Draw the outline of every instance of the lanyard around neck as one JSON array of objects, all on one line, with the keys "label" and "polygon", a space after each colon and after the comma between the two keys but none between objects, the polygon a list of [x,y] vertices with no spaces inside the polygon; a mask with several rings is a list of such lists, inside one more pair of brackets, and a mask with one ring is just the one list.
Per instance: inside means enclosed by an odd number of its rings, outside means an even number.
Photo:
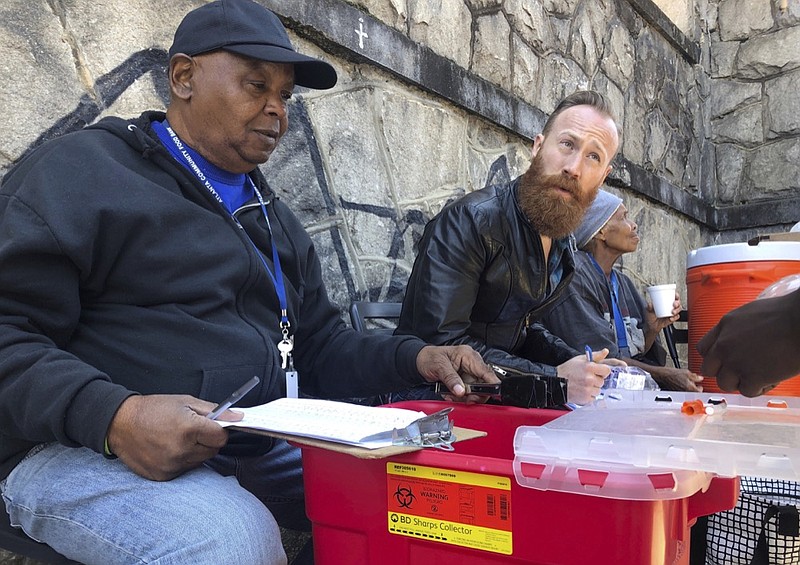
[{"label": "lanyard around neck", "polygon": [[[610,296],[617,340],[618,349],[628,349],[627,335],[624,322],[621,313],[618,303],[619,284],[616,274],[612,268],[610,276],[611,287]],[[587,253],[597,271],[605,278],[605,273],[599,264],[591,254]]]},{"label": "lanyard around neck", "polygon": [[[249,175],[244,175],[256,194],[269,233],[272,250],[273,263],[275,267],[275,274],[269,267],[262,253],[255,244],[234,214],[230,213],[231,217],[235,221],[252,245],[274,285],[279,300],[281,311],[280,327],[284,338],[287,338],[290,325],[288,318],[288,307],[285,288],[279,256],[267,212],[266,202]],[[224,202],[213,185],[191,156],[182,142],[165,119],[163,124],[173,143],[184,160],[183,164],[192,172],[218,202],[224,206]]]}]

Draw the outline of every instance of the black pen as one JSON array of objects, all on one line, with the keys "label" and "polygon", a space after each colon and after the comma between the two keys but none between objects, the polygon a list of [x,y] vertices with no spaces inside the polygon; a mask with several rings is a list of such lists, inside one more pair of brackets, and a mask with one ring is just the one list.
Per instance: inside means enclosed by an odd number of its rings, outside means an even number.
[{"label": "black pen", "polygon": [[241,387],[231,394],[231,396],[224,401],[216,406],[206,417],[215,421],[219,415],[243,398],[246,394],[260,382],[260,379],[256,376],[248,381]]}]

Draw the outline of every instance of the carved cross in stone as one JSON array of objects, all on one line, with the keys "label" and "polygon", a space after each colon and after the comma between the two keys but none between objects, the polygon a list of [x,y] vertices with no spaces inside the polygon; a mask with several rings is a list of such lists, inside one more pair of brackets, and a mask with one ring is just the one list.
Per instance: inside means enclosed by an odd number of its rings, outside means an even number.
[{"label": "carved cross in stone", "polygon": [[359,37],[359,48],[362,49],[364,48],[364,39],[369,37],[367,33],[363,29],[363,18],[359,18],[359,28],[356,30],[354,30]]}]

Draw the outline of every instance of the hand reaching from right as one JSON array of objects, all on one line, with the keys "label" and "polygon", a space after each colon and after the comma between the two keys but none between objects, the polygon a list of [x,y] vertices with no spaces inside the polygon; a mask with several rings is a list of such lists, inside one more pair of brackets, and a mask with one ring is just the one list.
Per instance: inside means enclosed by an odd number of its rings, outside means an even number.
[{"label": "hand reaching from right", "polygon": [[800,288],[786,295],[752,301],[729,312],[697,343],[697,350],[703,358],[700,374],[716,378],[718,386],[726,392],[738,391],[749,397],[757,396],[766,392],[782,381],[800,373]]}]

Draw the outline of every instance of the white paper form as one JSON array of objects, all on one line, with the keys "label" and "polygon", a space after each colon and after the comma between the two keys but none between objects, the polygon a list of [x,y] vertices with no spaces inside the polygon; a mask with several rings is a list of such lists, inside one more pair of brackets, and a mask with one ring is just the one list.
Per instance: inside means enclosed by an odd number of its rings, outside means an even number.
[{"label": "white paper form", "polygon": [[244,419],[236,422],[216,421],[226,428],[231,426],[275,432],[325,440],[373,449],[392,446],[392,433],[394,429],[404,428],[418,419],[427,416],[424,412],[388,407],[373,407],[327,400],[300,398],[282,398],[262,405],[246,408],[233,408],[232,411],[244,413]]}]

